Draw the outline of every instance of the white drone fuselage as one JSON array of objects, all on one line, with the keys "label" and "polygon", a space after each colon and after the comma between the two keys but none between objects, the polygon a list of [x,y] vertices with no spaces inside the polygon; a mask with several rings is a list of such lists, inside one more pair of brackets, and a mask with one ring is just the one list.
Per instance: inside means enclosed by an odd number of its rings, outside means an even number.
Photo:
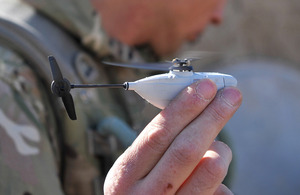
[{"label": "white drone fuselage", "polygon": [[186,71],[170,70],[169,73],[161,74],[144,78],[145,79],[138,80],[134,82],[127,82],[126,85],[127,90],[133,90],[143,98],[153,105],[163,110],[170,102],[172,100],[185,88],[194,82],[203,79],[210,79],[215,82],[216,86],[217,86],[218,90],[230,86],[237,86],[237,80],[233,76],[226,74],[211,72],[200,72]]}]

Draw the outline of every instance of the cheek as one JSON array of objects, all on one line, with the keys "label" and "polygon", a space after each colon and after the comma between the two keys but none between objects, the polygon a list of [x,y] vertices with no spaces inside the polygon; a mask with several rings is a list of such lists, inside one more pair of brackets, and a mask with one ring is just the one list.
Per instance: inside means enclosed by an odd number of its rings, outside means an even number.
[{"label": "cheek", "polygon": [[178,39],[173,39],[175,40],[171,40],[169,41],[163,40],[158,44],[154,46],[154,50],[156,51],[158,55],[163,56],[167,55],[172,54],[178,50],[181,44],[179,43]]},{"label": "cheek", "polygon": [[225,0],[211,0],[209,1],[201,1],[201,3],[198,3],[188,9],[189,10],[188,14],[182,15],[182,18],[180,26],[184,28],[185,28],[185,33],[199,33],[203,31],[207,24],[209,24],[213,18],[217,10],[217,13],[222,13],[222,12],[224,5]]}]

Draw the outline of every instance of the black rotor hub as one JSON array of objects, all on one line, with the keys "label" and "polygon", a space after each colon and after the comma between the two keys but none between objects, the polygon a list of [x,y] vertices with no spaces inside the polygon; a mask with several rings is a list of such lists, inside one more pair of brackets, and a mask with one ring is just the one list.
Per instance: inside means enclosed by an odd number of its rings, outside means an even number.
[{"label": "black rotor hub", "polygon": [[69,81],[68,80],[64,78],[63,80],[59,81],[53,81],[51,84],[51,89],[52,93],[60,97],[63,97],[70,93],[71,87],[71,85]]}]

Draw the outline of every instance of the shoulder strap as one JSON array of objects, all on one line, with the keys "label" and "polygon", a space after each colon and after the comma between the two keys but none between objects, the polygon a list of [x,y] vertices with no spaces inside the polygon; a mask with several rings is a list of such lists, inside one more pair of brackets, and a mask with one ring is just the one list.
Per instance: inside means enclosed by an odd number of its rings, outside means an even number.
[{"label": "shoulder strap", "polygon": [[48,55],[54,55],[62,66],[62,70],[68,78],[76,79],[75,73],[71,69],[73,59],[76,54],[81,51],[79,45],[65,32],[45,17],[37,13],[31,8],[22,4],[22,6],[15,7],[14,9],[0,10],[0,40],[2,44],[7,45],[22,55],[24,59],[28,60],[35,70],[47,81],[51,81],[51,77],[49,64],[47,58]]}]

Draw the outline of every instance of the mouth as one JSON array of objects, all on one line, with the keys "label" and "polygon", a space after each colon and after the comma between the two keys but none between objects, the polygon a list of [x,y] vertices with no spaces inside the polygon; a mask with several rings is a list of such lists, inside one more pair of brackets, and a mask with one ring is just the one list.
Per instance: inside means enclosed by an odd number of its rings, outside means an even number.
[{"label": "mouth", "polygon": [[190,42],[194,42],[200,38],[202,34],[201,32],[197,32],[192,34],[191,34],[187,37],[187,41]]}]

